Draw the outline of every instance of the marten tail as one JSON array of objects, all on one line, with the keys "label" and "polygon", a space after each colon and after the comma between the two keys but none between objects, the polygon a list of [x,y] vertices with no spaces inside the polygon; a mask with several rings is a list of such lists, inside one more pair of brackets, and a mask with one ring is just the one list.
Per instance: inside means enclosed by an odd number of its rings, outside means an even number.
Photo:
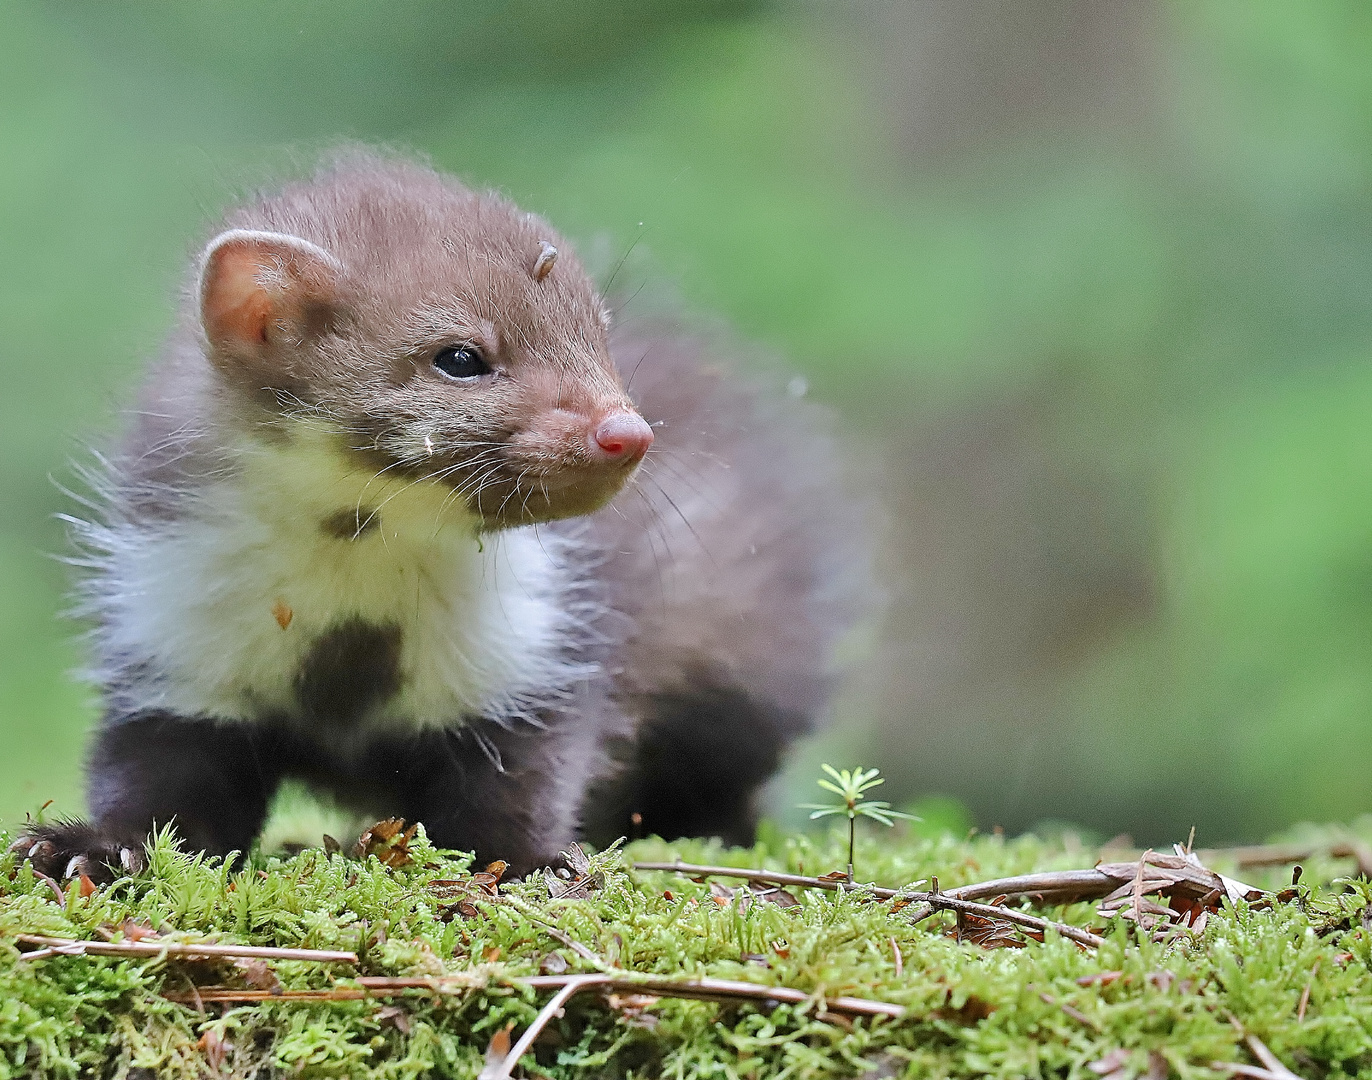
[{"label": "marten tail", "polygon": [[599,573],[610,607],[626,616],[627,638],[612,658],[615,691],[622,708],[639,722],[636,739],[619,750],[623,770],[592,793],[584,810],[584,828],[594,841],[626,834],[715,835],[735,843],[751,843],[756,822],[755,791],[779,768],[785,748],[821,720],[835,683],[834,645],[867,606],[867,508],[846,480],[824,411],[803,401],[803,380],[772,393],[722,364],[709,342],[684,336],[623,335],[613,343],[616,360],[643,415],[654,425],[657,439],[632,487],[591,520],[588,535],[603,560]]}]

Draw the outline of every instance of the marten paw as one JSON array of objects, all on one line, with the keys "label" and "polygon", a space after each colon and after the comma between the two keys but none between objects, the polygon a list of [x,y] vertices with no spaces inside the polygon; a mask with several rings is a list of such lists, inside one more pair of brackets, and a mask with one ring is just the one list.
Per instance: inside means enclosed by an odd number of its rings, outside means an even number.
[{"label": "marten paw", "polygon": [[142,843],[124,842],[105,835],[93,825],[77,820],[66,820],[51,824],[30,824],[22,830],[10,850],[29,860],[36,872],[60,881],[84,875],[97,884],[108,884],[124,874],[137,874],[146,869],[147,859]]}]

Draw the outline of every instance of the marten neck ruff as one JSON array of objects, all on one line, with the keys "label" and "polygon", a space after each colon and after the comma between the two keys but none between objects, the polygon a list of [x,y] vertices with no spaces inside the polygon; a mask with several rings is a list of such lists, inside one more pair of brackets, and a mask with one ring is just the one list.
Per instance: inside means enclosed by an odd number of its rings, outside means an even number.
[{"label": "marten neck ruff", "polygon": [[228,721],[300,721],[301,674],[335,634],[372,634],[376,650],[392,651],[394,693],[379,696],[347,728],[348,739],[383,730],[453,727],[477,717],[503,722],[532,718],[537,709],[563,697],[592,670],[576,654],[590,630],[564,531],[526,527],[480,536],[476,519],[443,481],[376,472],[347,451],[345,434],[321,420],[288,419],[266,436],[238,433],[220,449],[225,466],[190,489],[166,492],[169,515],[125,517],[117,498],[105,524],[76,523],[96,571],[86,582],[86,604],[98,621],[96,681],[111,689],[114,714],[156,713]]}]

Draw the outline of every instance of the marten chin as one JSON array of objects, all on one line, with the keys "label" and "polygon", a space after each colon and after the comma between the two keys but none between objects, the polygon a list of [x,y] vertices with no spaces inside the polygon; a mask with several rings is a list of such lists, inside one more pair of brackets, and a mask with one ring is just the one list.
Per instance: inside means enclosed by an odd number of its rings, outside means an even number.
[{"label": "marten chin", "polygon": [[422,822],[432,842],[526,871],[550,862],[577,836],[602,844],[626,833],[753,840],[759,791],[792,743],[822,717],[833,684],[832,646],[862,609],[863,524],[819,412],[791,395],[760,393],[715,344],[665,327],[615,332],[603,300],[564,239],[539,218],[420,165],[352,151],[312,176],[231,210],[193,265],[179,327],[147,379],[123,443],[102,458],[97,516],[72,522],[85,571],[80,590],[104,711],[89,754],[87,798],[91,820],[28,826],[15,845],[43,874],[107,879],[142,869],[148,835],[170,824],[187,847],[219,855],[251,848],[283,780],[301,780],[358,811]]}]

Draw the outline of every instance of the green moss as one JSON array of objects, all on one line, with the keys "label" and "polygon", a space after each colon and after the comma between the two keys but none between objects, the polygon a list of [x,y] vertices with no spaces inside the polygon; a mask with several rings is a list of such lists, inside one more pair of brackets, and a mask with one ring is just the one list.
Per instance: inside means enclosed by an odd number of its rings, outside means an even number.
[{"label": "green moss", "polygon": [[[1161,1055],[1175,1076],[1220,1076],[1212,1062],[1252,1062],[1231,1015],[1304,1076],[1372,1076],[1372,943],[1361,919],[1372,892],[1364,882],[1332,878],[1342,866],[1331,861],[1308,868],[1330,882],[1270,911],[1240,907],[1214,917],[1202,936],[1165,945],[1138,941],[1120,925],[1096,955],[1051,934],[1045,942],[991,951],[952,940],[937,919],[913,927],[887,906],[831,893],[805,892],[793,909],[757,902],[744,909],[677,875],[608,868],[604,887],[589,900],[550,900],[542,879],[506,887],[521,904],[479,902],[475,917],[444,913],[453,898],[428,883],[462,876],[468,860],[432,849],[420,835],[412,865],[396,871],[311,849],[293,858],[255,856],[242,865],[186,856],[164,836],[154,848],[149,872],[83,898],[75,885],[62,897],[11,854],[0,860],[0,1077],[196,1075],[339,1077],[476,1076],[491,1036],[510,1025],[522,1031],[546,998],[508,979],[533,974],[553,951],[575,972],[590,967],[549,933],[541,918],[626,970],[681,977],[705,975],[886,1000],[908,1008],[901,1021],[823,1019],[814,1009],[660,999],[642,1008],[587,993],[575,999],[525,1064],[526,1074],[559,1077],[1095,1076],[1086,1066],[1122,1049],[1126,1074],[1144,1072]],[[13,935],[27,932],[92,939],[129,918],[149,923],[168,937],[357,951],[359,967],[276,961],[271,969],[287,989],[348,987],[353,976],[464,973],[471,988],[441,996],[418,991],[404,998],[192,1007],[161,996],[204,984],[243,983],[233,964],[68,956],[22,961]],[[936,874],[945,886],[1030,870],[1088,866],[1096,857],[1066,834],[1060,840],[919,838],[902,826],[889,836],[862,838],[858,874],[895,886]],[[822,874],[847,858],[840,829],[832,837],[778,836],[750,851],[645,840],[628,848],[629,859],[681,858]],[[1057,913],[1080,926],[1097,921],[1090,904]],[[1296,1014],[1305,987],[1310,987],[1303,1020]]]}]

